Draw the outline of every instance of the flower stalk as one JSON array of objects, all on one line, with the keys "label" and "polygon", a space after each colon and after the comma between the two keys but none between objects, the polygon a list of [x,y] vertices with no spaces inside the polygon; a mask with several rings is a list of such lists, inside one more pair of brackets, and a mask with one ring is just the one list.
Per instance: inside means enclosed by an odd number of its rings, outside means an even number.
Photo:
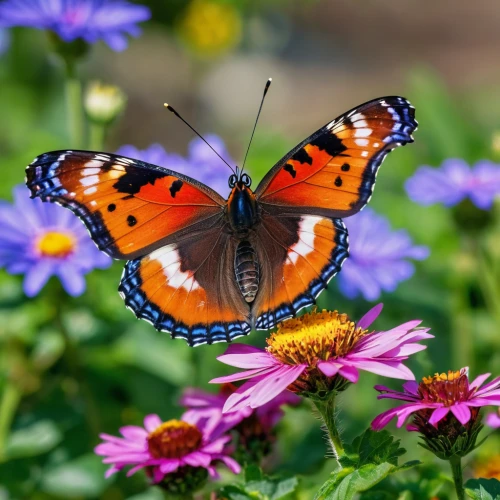
[{"label": "flower stalk", "polygon": [[455,455],[449,459],[453,477],[456,492],[458,500],[465,500],[465,492],[463,484],[463,474],[461,460],[461,456]]},{"label": "flower stalk", "polygon": [[344,454],[344,450],[338,429],[336,423],[336,399],[337,393],[334,390],[323,399],[317,398],[313,398],[313,402],[324,424],[325,428],[331,448],[332,453],[340,468],[341,468],[339,460],[340,456]]},{"label": "flower stalk", "polygon": [[70,141],[71,141],[71,147],[75,148],[75,149],[83,147],[83,135],[84,131],[83,126],[84,120],[82,102],[82,87],[80,82],[76,75],[75,69],[73,64],[66,62],[66,68],[65,91],[67,115]]},{"label": "flower stalk", "polygon": [[10,381],[7,381],[3,389],[0,404],[0,463],[6,460],[6,445],[12,422],[22,395],[18,387]]}]

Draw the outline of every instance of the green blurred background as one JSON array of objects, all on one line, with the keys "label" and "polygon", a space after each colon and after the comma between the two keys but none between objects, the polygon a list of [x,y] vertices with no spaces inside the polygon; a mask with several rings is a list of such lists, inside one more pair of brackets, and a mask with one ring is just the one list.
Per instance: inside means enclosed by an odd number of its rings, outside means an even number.
[{"label": "green blurred background", "polygon": [[[376,326],[381,329],[420,317],[437,338],[409,364],[417,376],[469,365],[473,376],[488,371],[499,374],[500,319],[498,266],[500,242],[499,209],[478,214],[486,226],[479,232],[475,211],[462,213],[439,206],[424,208],[408,200],[402,183],[422,164],[437,166],[446,158],[463,158],[472,163],[482,158],[499,159],[500,107],[500,5],[495,2],[366,1],[220,1],[214,6],[203,0],[149,1],[154,18],[143,26],[145,33],[120,54],[99,42],[79,68],[84,83],[96,79],[120,86],[128,97],[127,109],[109,135],[105,150],[113,151],[126,142],[143,149],[154,142],[183,155],[194,134],[162,107],[166,100],[201,132],[221,135],[238,164],[243,157],[265,80],[274,78],[247,163],[255,184],[270,167],[298,142],[331,119],[362,102],[381,95],[402,94],[414,104],[419,125],[414,144],[391,153],[381,169],[371,207],[389,218],[395,228],[407,228],[416,243],[430,247],[430,258],[417,264],[417,273],[391,294],[382,294],[385,309]],[[121,425],[141,422],[144,414],[157,413],[164,419],[180,416],[178,398],[184,386],[208,387],[207,380],[231,371],[214,359],[227,345],[204,346],[194,349],[159,332],[127,310],[116,292],[123,264],[115,261],[113,268],[88,275],[86,294],[76,299],[66,297],[55,279],[34,299],[24,297],[20,279],[0,270],[0,376],[1,404],[15,407],[0,466],[0,499],[102,498],[108,500],[161,498],[140,473],[129,479],[122,473],[104,481],[105,467],[92,452],[99,431],[115,434]],[[10,30],[11,46],[0,58],[0,199],[11,200],[11,187],[24,181],[24,167],[39,153],[69,147],[64,106],[62,69],[50,55],[45,33],[27,29]],[[331,469],[324,459],[325,445],[318,423],[307,404],[289,411],[280,426],[277,450],[266,462],[267,470],[301,474],[301,498],[311,498],[314,487]],[[390,405],[374,403],[376,376],[363,373],[359,383],[342,395],[341,416],[344,438],[351,438],[366,428],[373,417]],[[359,318],[373,303],[346,300],[334,287],[320,296],[319,305]],[[411,459],[433,460],[416,446],[417,437],[399,431]],[[264,346],[265,332],[255,332],[240,341]],[[59,329],[66,329],[77,349],[67,351]],[[481,453],[494,453],[499,443],[490,439]]]}]

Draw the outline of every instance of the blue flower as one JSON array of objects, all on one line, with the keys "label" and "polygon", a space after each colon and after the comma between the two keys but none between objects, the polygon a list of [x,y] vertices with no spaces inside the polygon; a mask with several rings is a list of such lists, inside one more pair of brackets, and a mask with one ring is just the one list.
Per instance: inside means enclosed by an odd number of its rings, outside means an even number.
[{"label": "blue flower", "polygon": [[85,291],[85,281],[83,275],[95,268],[108,268],[111,264],[111,259],[99,251],[90,238],[83,224],[71,212],[56,205],[44,203],[37,199],[31,200],[25,186],[21,185],[14,188],[14,205],[4,201],[0,202],[0,267],[4,267],[10,274],[24,274],[24,292],[30,297],[35,296],[43,287],[51,276],[57,276],[68,294],[76,297]]},{"label": "blue flower", "polygon": [[491,208],[494,199],[500,192],[500,166],[490,161],[484,160],[478,162],[471,168],[463,159],[449,159],[444,161],[439,169],[426,166],[420,167],[411,178],[406,181],[405,187],[410,199],[422,205],[429,205],[437,203],[441,203],[447,206],[453,206],[468,198],[480,209],[487,210]]},{"label": "blue flower", "polygon": [[428,257],[429,249],[424,246],[414,246],[410,237],[405,230],[392,231],[388,220],[384,217],[367,208],[362,212],[345,220],[349,235],[349,257],[344,264],[337,281],[342,294],[349,298],[354,298],[361,294],[367,300],[376,300],[380,295],[382,291],[393,292],[397,287],[399,283],[410,278],[414,272],[414,265],[406,259],[422,260]]},{"label": "blue flower", "polygon": [[[140,150],[130,145],[125,145],[119,148],[116,153],[125,156],[157,165],[191,177],[209,186],[224,197],[228,197],[230,190],[228,184],[230,170],[201,139],[195,138],[189,143],[187,159],[175,153],[167,153],[161,145],[155,143],[145,150]],[[222,140],[217,135],[209,135],[205,138],[223,158],[231,165],[236,164],[230,157]]]},{"label": "blue flower", "polygon": [[71,42],[79,38],[89,43],[94,43],[101,39],[116,51],[124,50],[127,46],[126,34],[138,37],[140,30],[136,24],[148,20],[151,16],[150,10],[146,6],[135,5],[122,0],[4,0],[0,5],[0,27],[7,27],[22,26],[53,31],[65,42]]}]

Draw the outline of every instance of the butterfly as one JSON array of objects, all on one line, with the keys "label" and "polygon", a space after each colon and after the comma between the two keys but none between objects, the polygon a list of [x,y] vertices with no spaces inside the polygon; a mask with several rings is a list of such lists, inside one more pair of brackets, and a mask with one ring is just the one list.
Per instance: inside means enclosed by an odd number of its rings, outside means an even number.
[{"label": "butterfly", "polygon": [[348,257],[348,234],[342,219],[357,213],[367,204],[372,194],[378,169],[387,154],[397,146],[413,142],[412,133],[417,127],[414,107],[403,97],[391,96],[369,101],[332,120],[298,145],[272,167],[253,192],[249,175],[237,169],[229,178],[230,193],[227,201],[210,188],[192,178],[158,166],[113,154],[85,151],[56,151],[39,155],[27,168],[27,184],[32,196],[67,207],[82,219],[99,249],[115,259],[127,260],[119,287],[120,296],[137,317],[150,321],[158,330],[169,332],[173,338],[184,338],[190,346],[232,340],[255,329],[269,329],[312,303]]}]

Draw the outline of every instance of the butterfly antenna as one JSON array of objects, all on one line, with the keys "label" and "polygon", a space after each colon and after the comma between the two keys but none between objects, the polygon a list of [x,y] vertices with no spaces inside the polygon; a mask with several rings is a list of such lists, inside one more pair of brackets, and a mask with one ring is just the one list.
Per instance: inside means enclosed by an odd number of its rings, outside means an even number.
[{"label": "butterfly antenna", "polygon": [[272,82],[272,78],[269,78],[267,82],[266,83],[262,98],[253,129],[249,143],[247,149],[240,174],[240,178],[243,172],[247,158],[254,135],[256,128],[261,112],[266,95],[270,86]]},{"label": "butterfly antenna", "polygon": [[203,136],[199,133],[180,115],[173,107],[166,103],[164,103],[164,106],[183,122],[201,139],[205,142],[212,151],[231,169],[234,174],[237,175],[233,167],[214,149]]}]

